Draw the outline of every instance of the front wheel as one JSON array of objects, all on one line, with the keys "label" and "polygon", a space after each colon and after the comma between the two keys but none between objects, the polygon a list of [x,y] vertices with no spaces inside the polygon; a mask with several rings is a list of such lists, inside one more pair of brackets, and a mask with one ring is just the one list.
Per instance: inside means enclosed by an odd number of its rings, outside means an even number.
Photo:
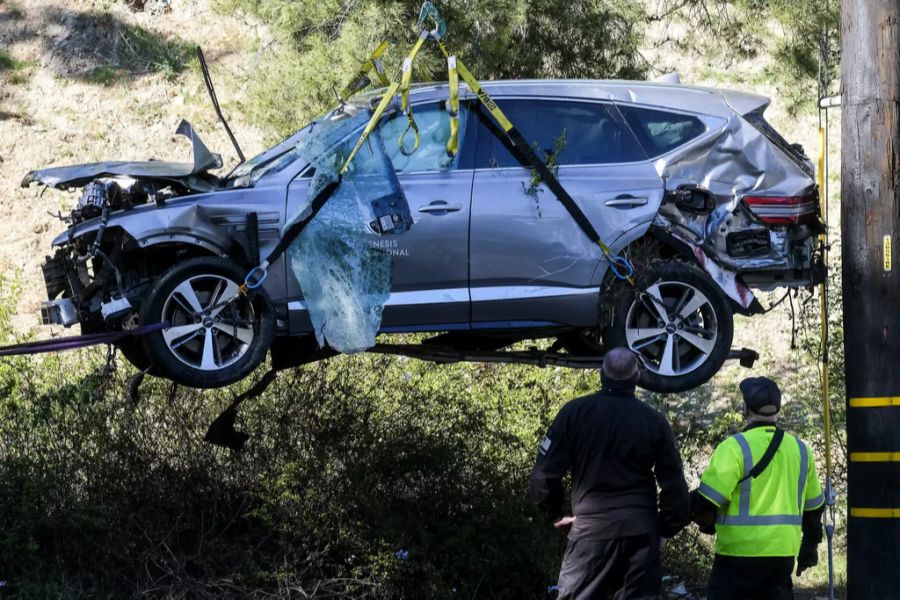
[{"label": "front wheel", "polygon": [[717,373],[727,359],[733,338],[733,313],[727,300],[712,280],[696,267],[677,263],[654,267],[640,278],[633,293],[625,293],[617,304],[615,318],[611,331],[611,346],[626,346],[636,353],[644,366],[640,382],[641,387],[653,391],[667,393],[686,391],[702,385]]},{"label": "front wheel", "polygon": [[263,362],[275,335],[275,320],[271,305],[263,293],[257,292],[250,295],[237,294],[244,274],[237,264],[227,259],[215,257],[201,257],[188,260],[173,267],[163,275],[142,303],[140,321],[144,324],[164,322],[169,324],[169,328],[151,333],[143,337],[143,348],[162,376],[189,387],[212,388],[228,385],[245,377]]}]

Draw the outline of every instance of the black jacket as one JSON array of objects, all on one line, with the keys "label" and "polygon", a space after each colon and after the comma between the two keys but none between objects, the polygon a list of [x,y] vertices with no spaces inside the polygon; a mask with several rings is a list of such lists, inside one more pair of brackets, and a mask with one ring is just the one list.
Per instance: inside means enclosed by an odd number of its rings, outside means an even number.
[{"label": "black jacket", "polygon": [[[562,479],[568,471],[572,471],[571,511],[583,524],[594,523],[607,530],[627,535],[648,532],[636,529],[629,523],[653,521],[651,526],[660,535],[671,538],[690,521],[690,502],[679,453],[666,417],[636,398],[630,391],[604,388],[601,392],[573,400],[561,409],[541,443],[531,479],[532,498],[548,519],[555,520],[563,516],[564,493]],[[657,500],[657,482],[661,491]]]}]

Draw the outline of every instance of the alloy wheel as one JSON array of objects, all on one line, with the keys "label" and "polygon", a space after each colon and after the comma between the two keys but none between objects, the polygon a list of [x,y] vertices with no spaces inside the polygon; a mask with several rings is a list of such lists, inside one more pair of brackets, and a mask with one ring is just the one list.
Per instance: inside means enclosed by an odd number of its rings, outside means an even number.
[{"label": "alloy wheel", "polygon": [[654,373],[665,376],[680,376],[694,371],[706,362],[714,350],[717,341],[719,326],[714,308],[708,297],[696,287],[681,281],[660,281],[639,292],[629,308],[625,321],[625,337],[628,345],[641,359],[645,368]]},{"label": "alloy wheel", "polygon": [[162,332],[163,339],[170,352],[179,360],[190,367],[204,371],[214,371],[226,368],[238,361],[249,349],[254,339],[255,333],[253,325],[255,316],[251,302],[241,301],[228,302],[238,293],[239,284],[229,278],[215,274],[202,274],[183,280],[167,297],[163,306],[162,317],[171,326]]}]

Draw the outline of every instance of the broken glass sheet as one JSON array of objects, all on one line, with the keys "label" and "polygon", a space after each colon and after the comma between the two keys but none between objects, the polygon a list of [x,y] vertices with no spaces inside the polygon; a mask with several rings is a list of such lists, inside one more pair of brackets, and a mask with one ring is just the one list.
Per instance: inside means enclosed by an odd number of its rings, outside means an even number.
[{"label": "broken glass sheet", "polygon": [[[383,308],[390,294],[393,257],[377,248],[373,242],[378,235],[401,234],[413,224],[409,208],[377,129],[361,148],[328,201],[288,249],[292,270],[300,285],[318,342],[343,353],[359,352],[372,347],[380,327]],[[305,202],[287,224],[308,217],[312,200],[321,189],[338,178],[338,172],[371,115],[367,110],[356,114],[336,119],[327,117],[315,124],[309,134],[298,144],[297,151],[316,169]]]}]

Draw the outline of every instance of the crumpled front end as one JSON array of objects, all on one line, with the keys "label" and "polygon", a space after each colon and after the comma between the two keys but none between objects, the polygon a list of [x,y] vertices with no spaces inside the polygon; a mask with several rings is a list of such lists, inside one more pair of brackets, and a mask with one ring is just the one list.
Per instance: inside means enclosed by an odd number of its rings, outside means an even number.
[{"label": "crumpled front end", "polygon": [[[151,227],[156,220],[148,210],[163,209],[173,198],[222,190],[222,182],[208,171],[222,166],[221,157],[208,149],[187,121],[182,121],[176,132],[192,141],[192,163],[179,163],[153,160],[140,162],[113,161],[49,168],[31,171],[22,179],[23,188],[35,183],[58,189],[84,188],[74,209],[59,217],[69,228],[54,241],[55,255],[47,257],[42,269],[49,299],[41,307],[42,322],[69,327],[79,323],[104,327],[131,313],[133,304],[129,297],[137,297],[152,279],[152,273],[143,273],[142,261],[134,260],[140,247],[129,226]],[[140,281],[130,281],[136,273]]]}]

